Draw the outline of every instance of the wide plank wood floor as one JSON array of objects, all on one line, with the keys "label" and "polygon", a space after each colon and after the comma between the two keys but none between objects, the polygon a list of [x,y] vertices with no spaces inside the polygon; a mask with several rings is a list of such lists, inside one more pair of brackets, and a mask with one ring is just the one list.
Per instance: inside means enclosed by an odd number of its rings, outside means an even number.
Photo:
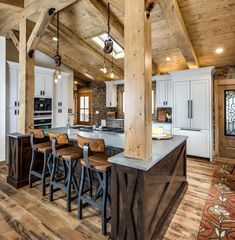
[{"label": "wide plank wood floor", "polygon": [[[5,164],[0,164],[0,240],[9,239],[9,240],[20,239],[63,239],[70,240],[74,239],[78,240],[89,239],[109,239],[101,236],[101,224],[99,211],[91,207],[87,207],[84,211],[84,217],[81,221],[77,219],[76,203],[73,204],[71,213],[66,213],[66,204],[64,196],[60,191],[55,194],[55,201],[49,202],[47,196],[42,197],[41,194],[40,184],[31,189],[25,187],[17,190],[6,183],[7,167]],[[189,187],[164,237],[165,240],[188,239],[192,240],[197,239],[197,235],[204,206],[215,166],[208,162],[210,161],[193,158],[188,158],[188,177]]]}]

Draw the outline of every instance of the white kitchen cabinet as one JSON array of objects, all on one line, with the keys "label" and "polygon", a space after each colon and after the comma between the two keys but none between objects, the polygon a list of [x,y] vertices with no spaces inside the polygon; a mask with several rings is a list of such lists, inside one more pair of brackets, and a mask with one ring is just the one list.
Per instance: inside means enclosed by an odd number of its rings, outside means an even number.
[{"label": "white kitchen cabinet", "polygon": [[164,75],[162,76],[156,76],[155,75],[154,80],[156,80],[156,107],[172,107],[172,94],[173,96],[172,89],[172,83],[170,78],[169,75]]},{"label": "white kitchen cabinet", "polygon": [[62,78],[56,83],[54,83],[54,89],[53,108],[53,127],[63,127],[67,125],[69,108],[70,109],[72,109],[71,103],[73,103],[73,86],[74,85],[70,84],[71,79],[69,79],[69,75],[67,74],[62,74]]},{"label": "white kitchen cabinet", "polygon": [[6,74],[7,78],[6,87],[7,93],[6,93],[8,97],[6,99],[7,108],[14,108],[19,106],[18,86],[18,68],[17,70],[16,66],[9,66],[9,64],[7,64],[7,69]]},{"label": "white kitchen cabinet", "polygon": [[201,157],[206,158],[210,158],[210,142],[209,140],[210,134],[208,130],[193,130],[187,129],[189,130],[185,130],[182,128],[175,128],[174,130],[174,134],[179,135],[183,135],[188,137],[187,142],[187,154],[189,155]]},{"label": "white kitchen cabinet", "polygon": [[18,64],[11,62],[7,62],[6,69],[6,120],[7,118],[6,125],[6,133],[13,133],[18,131],[18,125],[19,105],[19,96],[18,91],[19,85],[18,87],[19,68]]},{"label": "white kitchen cabinet", "polygon": [[178,82],[174,83],[174,91],[173,89],[174,101],[173,113],[174,119],[174,125],[175,127],[179,127],[190,128],[190,120],[189,116],[188,107],[190,96],[190,83],[186,81],[187,82]]},{"label": "white kitchen cabinet", "polygon": [[18,121],[19,109],[8,109],[6,115],[6,119],[7,119],[6,124],[7,126],[6,125],[7,130],[6,133],[14,133],[18,132]]},{"label": "white kitchen cabinet", "polygon": [[48,74],[49,73],[43,73],[37,72],[37,69],[35,69],[35,97],[44,98],[52,98],[53,90],[53,77],[52,73]]},{"label": "white kitchen cabinet", "polygon": [[210,110],[209,99],[210,101],[209,87],[208,80],[202,80],[200,81],[191,81],[191,102],[192,106],[191,107],[191,128],[198,129],[204,129],[209,130],[209,114]]},{"label": "white kitchen cabinet", "polygon": [[117,107],[117,84],[115,84],[111,81],[104,82],[106,83],[106,107]]},{"label": "white kitchen cabinet", "polygon": [[212,79],[213,67],[206,67],[208,68],[195,69],[175,72],[171,73],[172,80],[173,86],[173,133],[176,134],[188,136],[187,145],[187,154],[189,155],[213,159],[213,135],[212,100]]}]

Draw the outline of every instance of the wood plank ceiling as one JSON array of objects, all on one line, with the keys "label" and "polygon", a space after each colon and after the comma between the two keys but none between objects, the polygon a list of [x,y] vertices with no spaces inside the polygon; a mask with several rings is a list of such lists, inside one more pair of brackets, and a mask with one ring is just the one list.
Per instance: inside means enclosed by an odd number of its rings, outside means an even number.
[{"label": "wood plank ceiling", "polygon": [[[153,71],[156,72],[166,73],[175,70],[188,69],[190,65],[189,60],[191,54],[195,51],[196,62],[200,67],[209,66],[223,67],[229,65],[235,65],[235,4],[234,0],[178,0],[178,4],[176,0],[159,0],[151,14],[152,22],[152,31]],[[108,1],[111,3],[112,18],[111,25],[111,36],[124,47],[123,25],[124,23],[124,0],[78,0],[60,12],[60,19],[62,32],[61,37],[61,54],[65,64],[75,70],[75,74],[78,79],[89,81],[90,80],[96,80],[101,81],[110,79],[110,71],[106,75],[99,70],[103,65],[103,51],[91,39],[91,38],[107,31],[107,13],[106,15],[101,6],[106,7]],[[55,24],[52,22],[43,36],[39,45],[39,49],[52,57],[57,43],[51,39],[55,34]],[[7,19],[15,14],[19,13],[20,5],[13,7],[6,6],[5,1],[0,1],[0,35],[4,34],[1,30],[1,26]],[[114,69],[116,74],[115,79],[123,79],[124,73],[124,59],[114,59]],[[224,53],[220,55],[215,54],[216,47],[224,47]],[[111,68],[111,58],[109,57],[106,64],[109,71]],[[38,16],[33,14],[29,19],[35,21]],[[170,10],[163,6],[173,6]],[[177,24],[181,24],[180,29],[176,29]],[[191,44],[192,49],[184,47]],[[166,57],[171,57],[170,61],[166,61]],[[101,5],[94,4],[98,1]],[[179,5],[179,9],[174,5]],[[182,14],[182,19],[178,16]],[[173,21],[171,19],[180,18]],[[91,76],[87,78],[87,73]],[[18,30],[17,26],[13,29]]]}]

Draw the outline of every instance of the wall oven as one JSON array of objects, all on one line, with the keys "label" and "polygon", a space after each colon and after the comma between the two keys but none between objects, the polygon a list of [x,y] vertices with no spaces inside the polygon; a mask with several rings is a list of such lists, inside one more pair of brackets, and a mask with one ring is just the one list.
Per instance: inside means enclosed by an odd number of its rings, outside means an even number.
[{"label": "wall oven", "polygon": [[52,128],[52,99],[40,98],[35,98],[34,101],[34,128],[41,129],[47,129]]}]

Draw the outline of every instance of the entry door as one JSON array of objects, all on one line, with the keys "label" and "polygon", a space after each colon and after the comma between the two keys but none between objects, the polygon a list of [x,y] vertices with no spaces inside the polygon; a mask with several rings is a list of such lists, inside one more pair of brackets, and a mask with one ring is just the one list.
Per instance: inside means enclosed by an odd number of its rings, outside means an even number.
[{"label": "entry door", "polygon": [[227,85],[223,86],[219,86],[218,88],[218,92],[219,98],[218,96],[219,113],[218,118],[219,116],[219,148],[220,156],[222,157],[235,158],[235,85]]},{"label": "entry door", "polygon": [[91,93],[89,92],[87,93],[79,93],[78,96],[78,103],[77,107],[78,107],[77,111],[78,115],[78,124],[81,125],[91,125]]}]

